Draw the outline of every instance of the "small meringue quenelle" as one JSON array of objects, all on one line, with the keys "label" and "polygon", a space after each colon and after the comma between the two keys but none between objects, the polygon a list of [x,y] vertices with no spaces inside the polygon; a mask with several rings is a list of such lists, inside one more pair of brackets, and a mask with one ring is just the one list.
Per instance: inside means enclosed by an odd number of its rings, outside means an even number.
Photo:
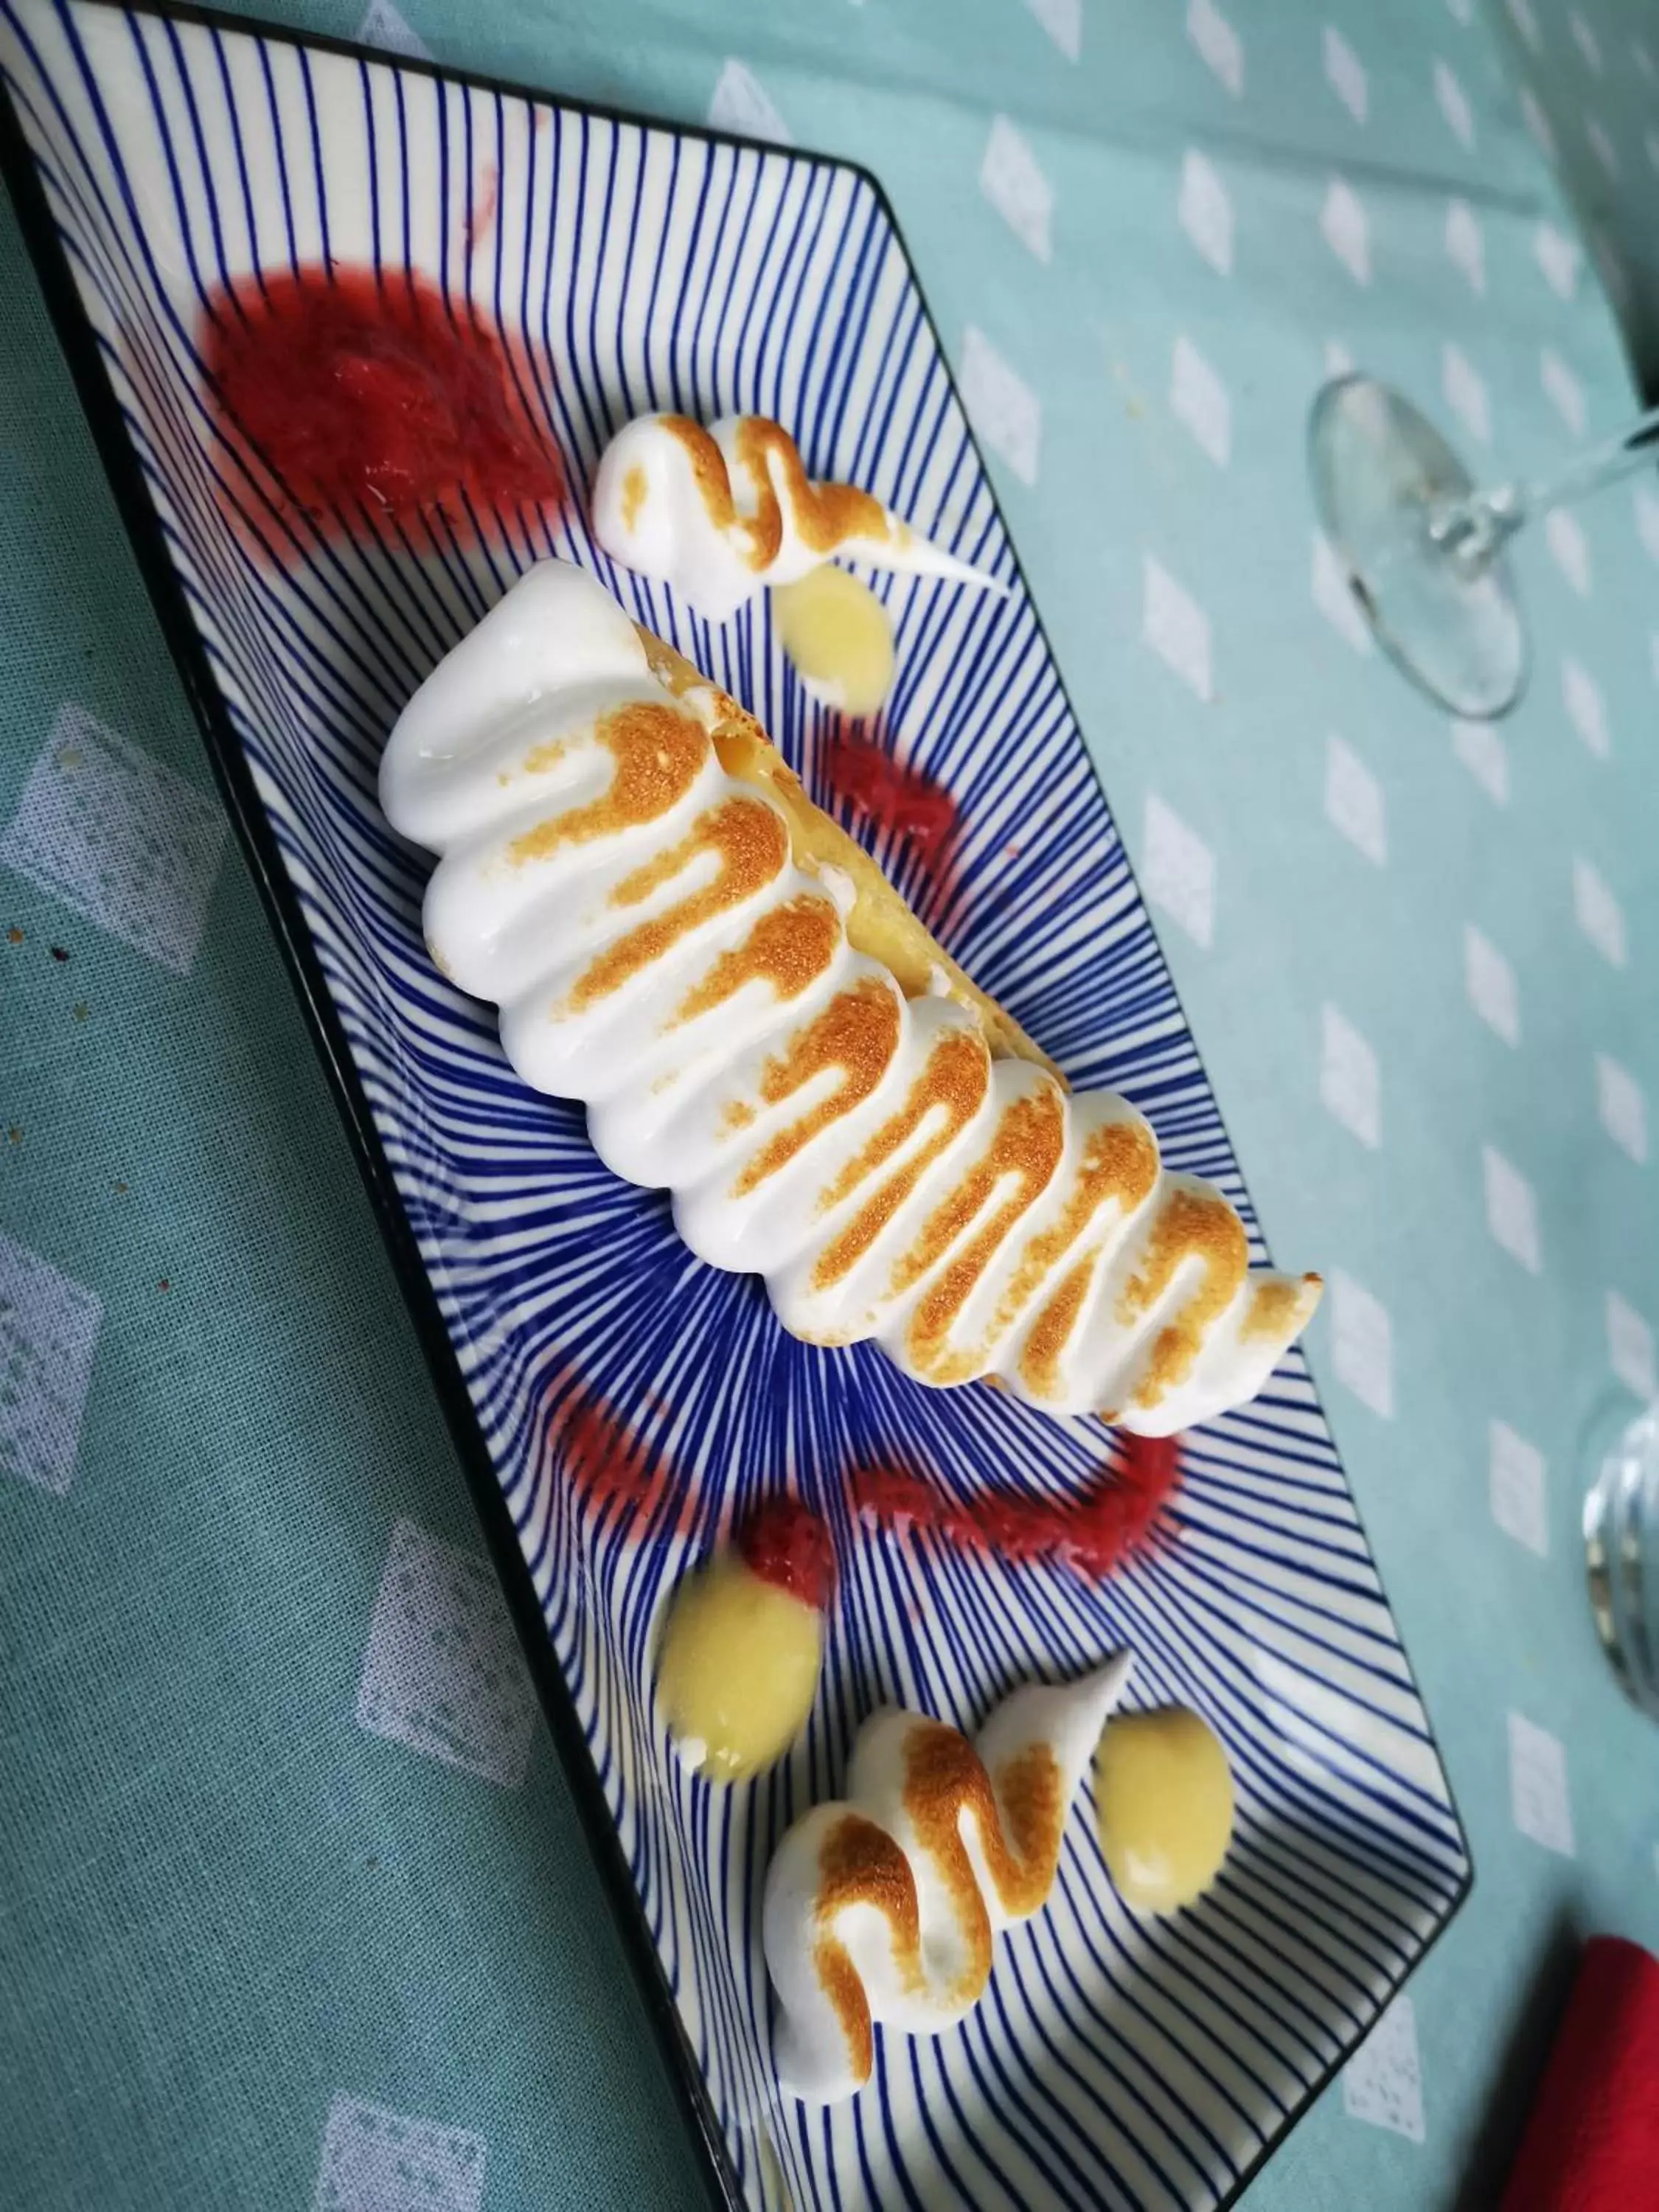
[{"label": "small meringue quenelle", "polygon": [[795,583],[835,555],[901,573],[941,578],[1003,594],[1004,585],[933,544],[857,486],[811,480],[794,441],[779,423],[759,416],[729,416],[706,428],[684,415],[664,413],[637,416],[612,438],[601,458],[592,495],[593,532],[605,551],[635,572],[666,585],[709,621],[724,621],[764,586]]},{"label": "small meringue quenelle", "polygon": [[1124,1652],[1069,1685],[1024,1685],[998,1705],[972,1742],[951,1726],[915,1712],[889,1707],[871,1714],[858,1733],[842,1800],[818,1804],[784,1833],[769,1868],[763,1907],[763,1948],[779,2002],[773,2049],[781,2085],[800,2100],[827,2103],[854,2094],[871,2077],[875,2024],[918,2035],[936,2033],[963,2018],[982,1996],[992,1973],[995,1934],[1042,1910],[1054,1887],[1069,1808],[1133,1662]]}]

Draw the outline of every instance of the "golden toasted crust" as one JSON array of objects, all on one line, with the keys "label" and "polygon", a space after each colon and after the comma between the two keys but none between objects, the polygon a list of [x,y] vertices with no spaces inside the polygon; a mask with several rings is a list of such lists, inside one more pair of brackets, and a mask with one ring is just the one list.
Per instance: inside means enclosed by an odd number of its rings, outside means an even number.
[{"label": "golden toasted crust", "polygon": [[756,719],[654,633],[639,626],[653,675],[678,696],[696,690],[711,695],[716,709],[711,735],[722,767],[730,775],[763,788],[781,805],[787,821],[793,860],[805,873],[820,878],[827,868],[837,870],[851,884],[854,896],[844,922],[848,939],[857,951],[888,968],[908,998],[919,998],[938,989],[942,974],[947,996],[973,1013],[994,1055],[1029,1060],[1060,1075],[1053,1062],[998,1004],[974,983],[937,942],[859,844],[814,804]]}]

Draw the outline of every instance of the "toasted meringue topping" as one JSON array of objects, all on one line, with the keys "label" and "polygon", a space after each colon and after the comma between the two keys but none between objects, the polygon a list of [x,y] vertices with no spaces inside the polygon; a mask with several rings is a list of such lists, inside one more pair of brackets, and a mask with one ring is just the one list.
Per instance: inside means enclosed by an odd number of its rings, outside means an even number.
[{"label": "toasted meringue topping", "polygon": [[1071,1802],[1133,1666],[1125,1653],[1073,1685],[1022,1687],[995,1711],[974,1743],[941,1722],[892,1708],[872,1714],[861,1726],[848,1771],[846,1800],[817,1805],[783,1835],[769,1869],[763,1908],[763,1947],[780,2002],[774,2053],[783,2087],[804,2100],[835,2101],[862,2087],[873,2069],[873,2024],[916,2033],[935,2033],[961,2019],[983,1995],[993,1969],[994,1935],[1042,1910],[1053,1888]]},{"label": "toasted meringue topping", "polygon": [[890,971],[851,946],[836,890],[795,864],[786,813],[768,791],[725,771],[702,720],[657,683],[635,628],[596,580],[551,561],[532,570],[426,682],[395,727],[381,769],[381,797],[392,825],[442,854],[428,890],[424,924],[434,962],[460,988],[497,1002],[507,1054],[532,1088],[585,1101],[595,1146],[629,1181],[674,1191],[676,1224],[695,1252],[715,1266],[763,1274],[783,1325],[809,1341],[841,1344],[873,1336],[916,1379],[942,1386],[994,1374],[1020,1396],[1058,1412],[1111,1411],[1128,1428],[1168,1434],[1252,1396],[1314,1309],[1318,1280],[1249,1273],[1243,1224],[1212,1185],[1163,1170],[1148,1123],[1115,1093],[1070,1095],[1035,1061],[992,1057],[971,1010],[933,993],[907,1001]]},{"label": "toasted meringue topping", "polygon": [[726,416],[708,428],[679,414],[638,416],[617,434],[601,457],[593,489],[593,527],[600,545],[623,564],[672,588],[709,620],[723,620],[764,586],[796,583],[833,555],[881,568],[951,580],[1000,592],[1005,586],[920,536],[869,493],[851,485],[811,481],[793,439],[774,420],[755,416]]}]

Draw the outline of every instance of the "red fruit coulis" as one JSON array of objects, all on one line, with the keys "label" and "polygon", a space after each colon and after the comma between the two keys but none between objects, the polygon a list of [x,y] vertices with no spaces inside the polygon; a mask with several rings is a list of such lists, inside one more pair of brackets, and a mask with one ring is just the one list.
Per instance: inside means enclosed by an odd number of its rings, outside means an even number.
[{"label": "red fruit coulis", "polygon": [[842,723],[834,728],[817,752],[819,773],[832,794],[847,803],[869,828],[904,838],[924,860],[938,862],[946,855],[957,825],[957,807],[949,791],[922,770],[896,760],[878,726],[868,735]]},{"label": "red fruit coulis", "polygon": [[349,529],[359,507],[376,520],[425,535],[440,513],[457,535],[471,535],[469,512],[487,529],[496,517],[562,501],[565,480],[556,453],[530,418],[501,343],[422,276],[335,266],[240,280],[210,300],[201,330],[204,358],[219,406],[279,480],[271,493],[280,513],[328,530]]},{"label": "red fruit coulis", "polygon": [[[1109,1576],[1137,1550],[1154,1547],[1170,1533],[1159,1521],[1180,1480],[1181,1440],[1121,1435],[1122,1462],[1081,1495],[1065,1500],[1020,1497],[984,1490],[967,1502],[949,1498],[921,1475],[871,1469],[854,1474],[847,1486],[854,1515],[868,1527],[898,1529],[907,1526],[937,1535],[957,1548],[1009,1562],[1058,1559],[1090,1580]],[[579,1384],[566,1395],[550,1421],[550,1440],[574,1492],[588,1513],[629,1540],[689,1535],[698,1516],[700,1489],[594,1395]],[[820,1610],[833,1596],[836,1569],[832,1540],[823,1519],[797,1498],[780,1497],[760,1508],[735,1531],[735,1548],[754,1572]]]},{"label": "red fruit coulis", "polygon": [[817,1611],[825,1609],[834,1591],[836,1561],[830,1533],[822,1518],[796,1498],[780,1497],[762,1506],[736,1533],[736,1549],[753,1573]]},{"label": "red fruit coulis", "polygon": [[949,1498],[916,1474],[868,1470],[853,1479],[853,1504],[860,1518],[877,1526],[910,1526],[935,1534],[959,1549],[1011,1561],[1051,1559],[1063,1561],[1088,1579],[1102,1579],[1121,1567],[1133,1551],[1158,1539],[1158,1521],[1180,1480],[1180,1439],[1123,1436],[1124,1463],[1081,1496],[1064,1502],[982,1492],[966,1503]]},{"label": "red fruit coulis", "polygon": [[697,1483],[684,1475],[664,1454],[652,1450],[642,1435],[584,1384],[574,1382],[549,1420],[549,1441],[573,1493],[591,1516],[631,1541],[650,1532],[665,1537],[688,1534],[695,1521],[700,1497]]}]

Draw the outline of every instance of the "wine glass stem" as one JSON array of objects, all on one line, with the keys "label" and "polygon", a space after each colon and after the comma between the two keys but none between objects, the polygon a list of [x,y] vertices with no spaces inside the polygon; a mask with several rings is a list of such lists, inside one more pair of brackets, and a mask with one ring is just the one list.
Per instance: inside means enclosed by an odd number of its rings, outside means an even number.
[{"label": "wine glass stem", "polygon": [[1644,414],[1626,431],[1580,453],[1553,476],[1528,482],[1517,478],[1431,507],[1426,525],[1431,544],[1472,578],[1485,571],[1504,544],[1531,518],[1580,499],[1652,463],[1659,441],[1659,407]]}]

